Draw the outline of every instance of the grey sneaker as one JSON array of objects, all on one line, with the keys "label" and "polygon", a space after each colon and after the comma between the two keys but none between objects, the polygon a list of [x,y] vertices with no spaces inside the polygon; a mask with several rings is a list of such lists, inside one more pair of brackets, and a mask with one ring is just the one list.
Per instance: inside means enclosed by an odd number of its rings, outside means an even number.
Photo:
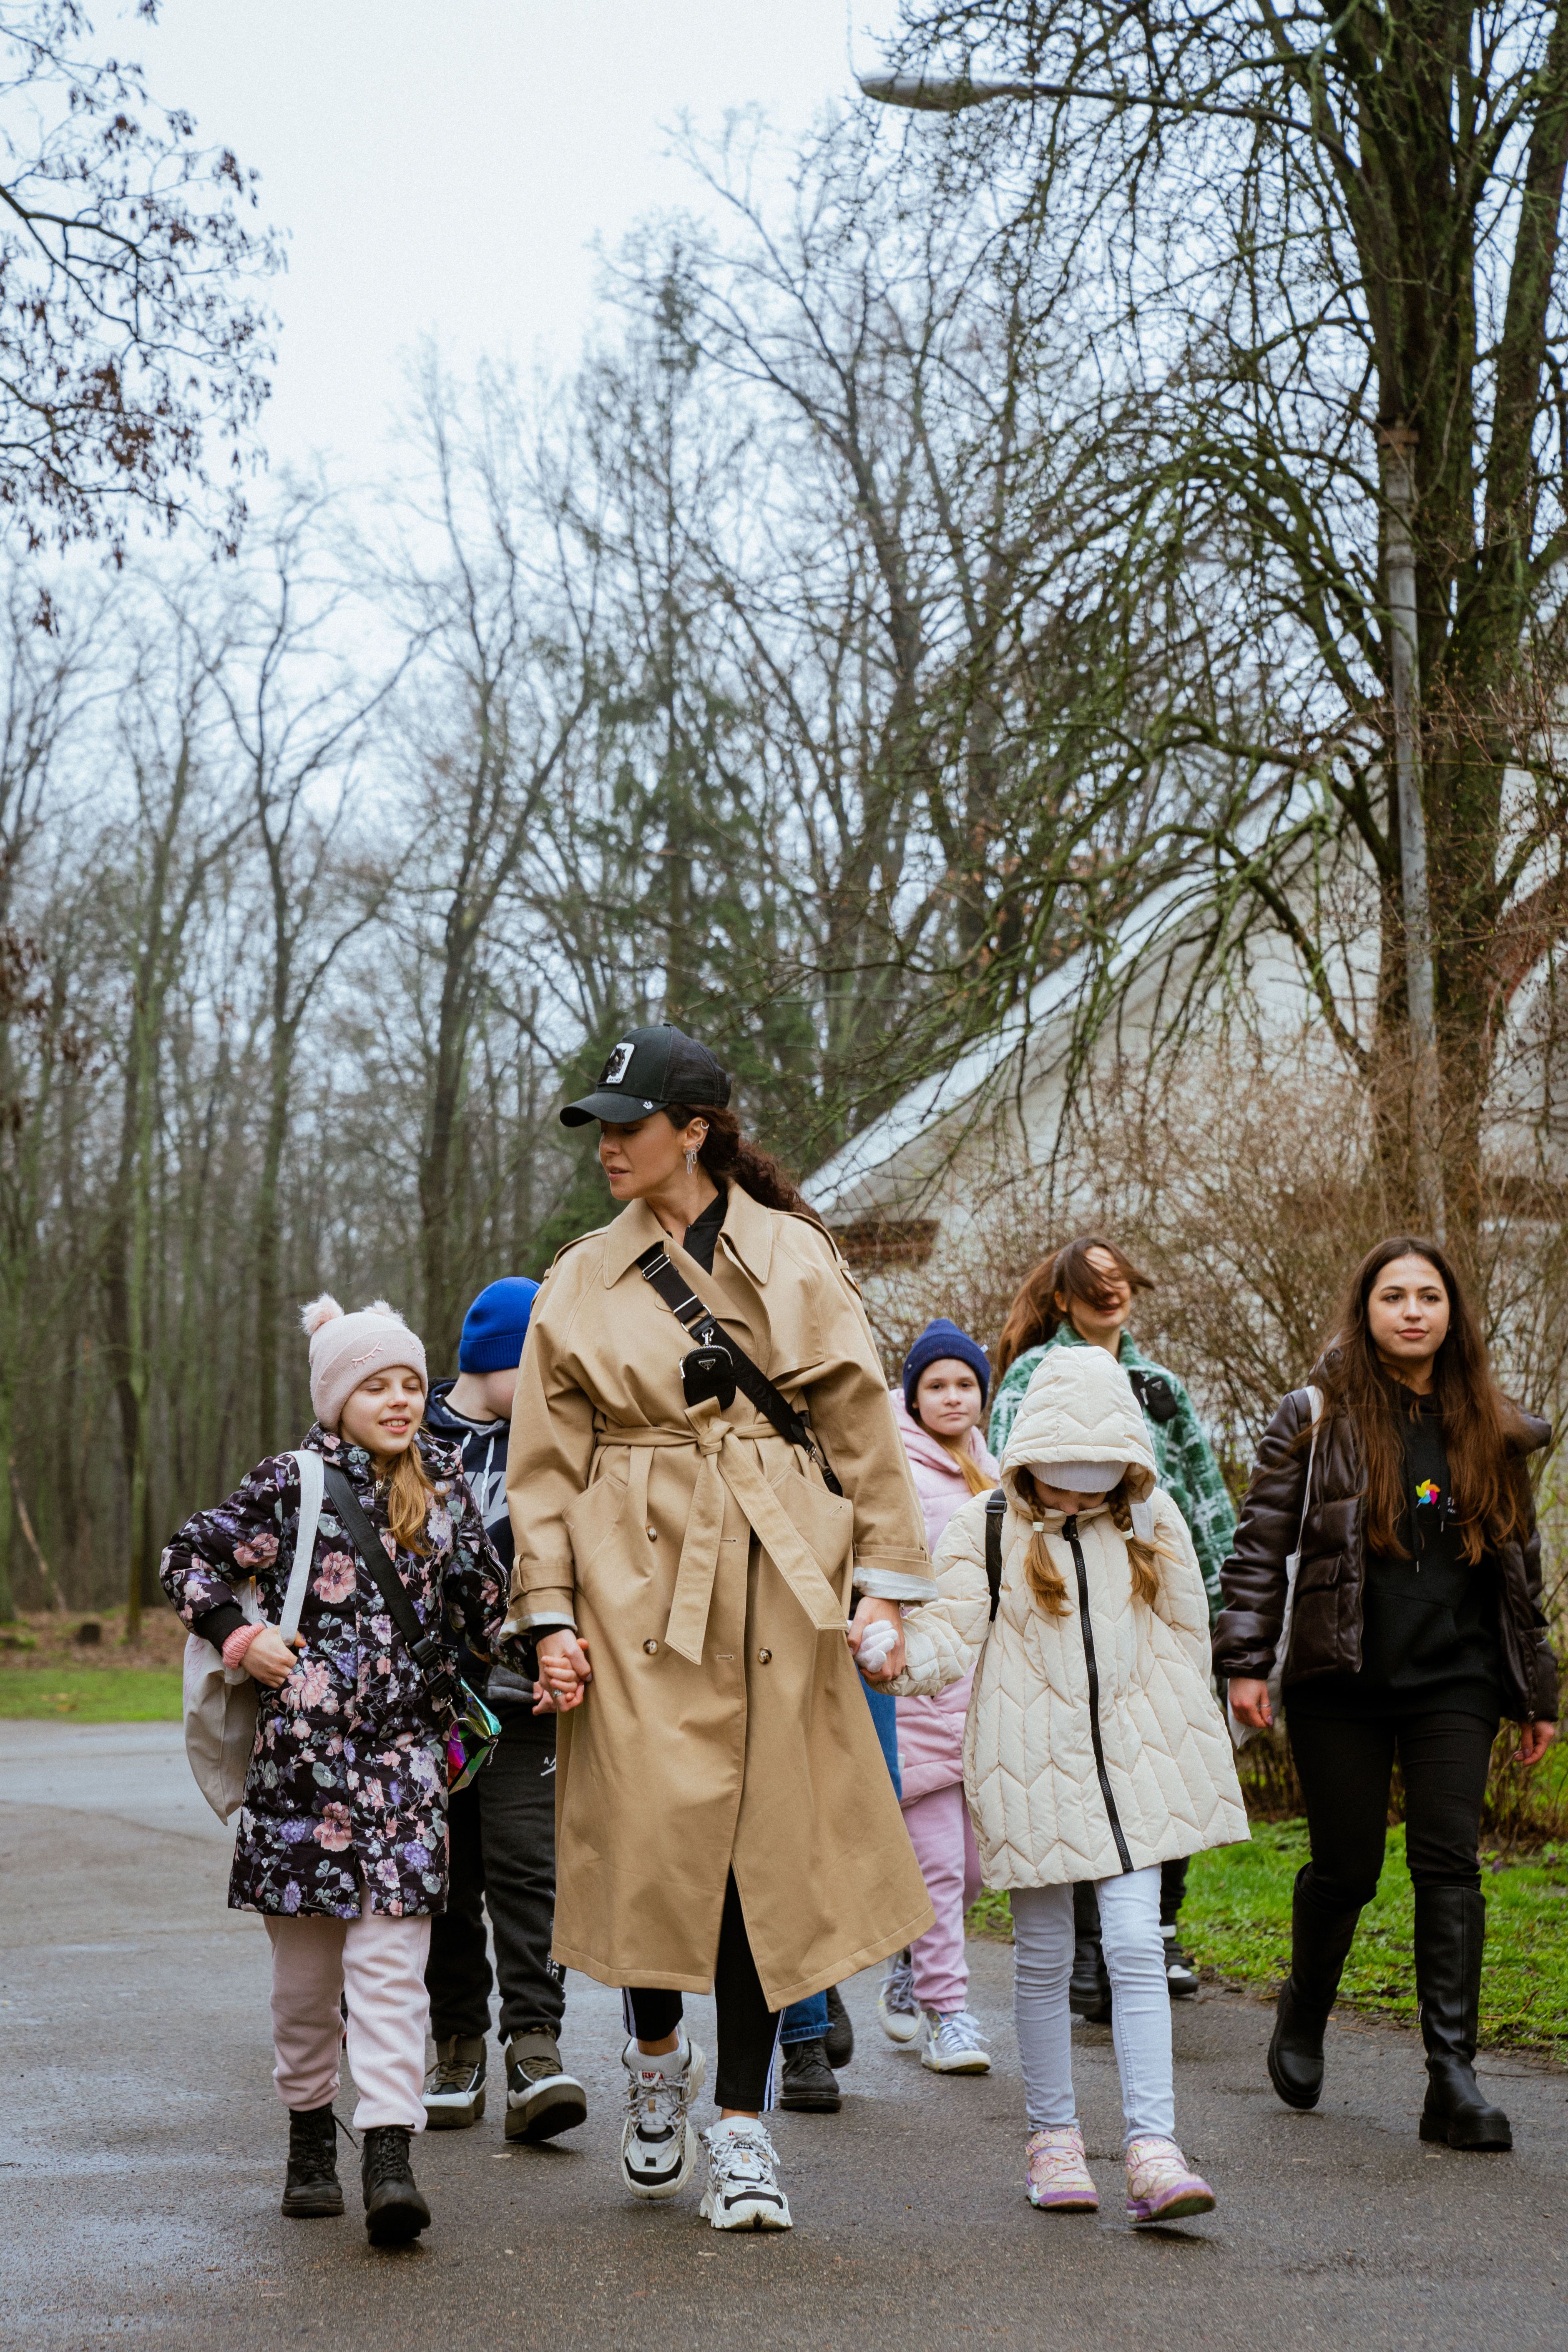
[{"label": "grey sneaker", "polygon": [[584,2122],[588,2107],[584,2085],[563,2069],[555,2038],[547,2029],[536,2029],[518,2034],[509,2043],[507,2056],[507,2110],[504,2128],[506,2139],[542,2142]]},{"label": "grey sneaker", "polygon": [[884,2031],[895,2043],[907,2047],[920,2036],[922,2014],[913,1991],[911,1956],[907,1948],[891,1960],[878,2000],[878,2016]]},{"label": "grey sneaker", "polygon": [[624,2184],[633,2196],[656,2202],[674,2197],[686,2186],[695,2167],[698,2140],[688,2109],[705,2081],[706,2057],[698,2044],[689,2040],[686,2065],[679,2071],[679,2053],[655,2059],[643,2055],[634,2036],[626,2043],[622,2056],[628,2076],[627,2110],[621,2145],[621,2167]]},{"label": "grey sneaker", "polygon": [[426,2075],[423,2096],[427,2129],[465,2128],[476,2124],[485,2115],[486,2041],[481,2037],[444,2037],[437,2042],[437,2063]]}]

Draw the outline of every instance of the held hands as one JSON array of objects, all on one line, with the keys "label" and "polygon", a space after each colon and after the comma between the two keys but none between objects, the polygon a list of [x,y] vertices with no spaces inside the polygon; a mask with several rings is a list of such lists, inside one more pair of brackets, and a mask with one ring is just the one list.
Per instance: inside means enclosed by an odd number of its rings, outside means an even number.
[{"label": "held hands", "polygon": [[903,1672],[905,1662],[905,1646],[902,1612],[897,1602],[862,1595],[847,1635],[851,1651],[856,1654],[858,1664],[863,1639],[872,1623],[887,1623],[896,1635],[891,1648],[878,1665],[868,1661],[861,1669],[868,1682],[888,1684]]},{"label": "held hands", "polygon": [[1272,1728],[1274,1719],[1266,1680],[1248,1678],[1234,1678],[1229,1681],[1226,1693],[1229,1705],[1237,1721],[1256,1731]]},{"label": "held hands", "polygon": [[593,1674],[588,1655],[588,1644],[570,1628],[560,1628],[541,1637],[537,1644],[539,1676],[533,1713],[568,1712],[581,1704]]},{"label": "held hands", "polygon": [[286,1640],[276,1627],[266,1625],[250,1641],[245,1651],[242,1662],[245,1668],[258,1681],[273,1689],[280,1687],[292,1671],[297,1662],[295,1654],[306,1648],[304,1637],[297,1632]]},{"label": "held hands", "polygon": [[1536,1720],[1521,1725],[1516,1760],[1528,1769],[1538,1764],[1555,1736],[1556,1725],[1550,1720]]}]

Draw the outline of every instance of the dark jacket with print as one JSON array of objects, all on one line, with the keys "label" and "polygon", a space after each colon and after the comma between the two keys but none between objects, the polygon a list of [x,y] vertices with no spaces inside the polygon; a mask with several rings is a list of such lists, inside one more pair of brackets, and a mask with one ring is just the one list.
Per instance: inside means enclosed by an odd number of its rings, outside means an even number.
[{"label": "dark jacket with print", "polygon": [[[1305,1389],[1287,1395],[1263,1436],[1229,1558],[1221,1572],[1225,1608],[1215,1625],[1213,1648],[1215,1674],[1223,1679],[1267,1677],[1274,1663],[1285,1608],[1287,1559],[1300,1544],[1289,1644],[1281,1678],[1283,1685],[1361,1670],[1365,1530],[1365,1481],[1354,1424],[1342,1413],[1319,1431],[1304,1517],[1310,1407]],[[1524,1458],[1551,1442],[1550,1423],[1521,1413],[1521,1433],[1511,1450],[1526,1516],[1526,1533],[1487,1555],[1496,1583],[1505,1710],[1519,1720],[1556,1719],[1559,1678],[1541,1608],[1541,1543]]]},{"label": "dark jacket with print", "polygon": [[[279,1691],[258,1685],[258,1731],[242,1801],[229,1895],[231,1908],[357,1917],[365,1889],[373,1910],[403,1916],[437,1913],[445,1906],[447,1861],[445,1739],[419,1670],[329,1504],[324,1502],[300,1625],[307,1647]],[[437,1491],[427,1518],[428,1556],[394,1549],[366,1451],[313,1427],[303,1444],[347,1472],[424,1624],[462,1636],[481,1656],[493,1654],[505,1608],[507,1582],[464,1478],[459,1446],[422,1433],[417,1441]],[[300,1504],[299,1468],[290,1454],[260,1463],[222,1506],[189,1518],[163,1555],[160,1577],[173,1604],[188,1627],[236,1601],[235,1587],[252,1578],[267,1622],[279,1622],[293,1558]]]}]

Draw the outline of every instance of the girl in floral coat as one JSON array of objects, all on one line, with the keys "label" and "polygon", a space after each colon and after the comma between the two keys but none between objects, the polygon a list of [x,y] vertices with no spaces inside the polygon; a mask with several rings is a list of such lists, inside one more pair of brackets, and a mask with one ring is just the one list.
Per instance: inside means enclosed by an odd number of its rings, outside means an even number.
[{"label": "girl in floral coat", "polygon": [[[349,2061],[358,2089],[367,2228],[374,2243],[405,2242],[430,2220],[408,2165],[409,2133],[424,2126],[422,2091],[427,2007],[424,1978],[432,1915],[445,1907],[447,1861],[445,1732],[422,1673],[326,1497],[299,1632],[287,1644],[276,1628],[293,1560],[300,1502],[299,1465],[284,1454],[260,1463],[221,1507],[192,1517],[163,1555],[161,1580],[185,1624],[258,1684],[258,1727],[240,1811],[228,1903],[264,1915],[273,1947],[274,2079],[292,2117],[284,2214],[303,2217],[343,2211],[334,2158],[341,1998],[347,1993]],[[306,1310],[315,1423],[303,1444],[345,1473],[424,1625],[492,1654],[505,1605],[505,1578],[461,1472],[460,1447],[420,1433],[427,1382],[423,1343],[383,1301],[350,1317],[326,1297]],[[247,1622],[236,1588],[253,1579],[264,1624]]]}]

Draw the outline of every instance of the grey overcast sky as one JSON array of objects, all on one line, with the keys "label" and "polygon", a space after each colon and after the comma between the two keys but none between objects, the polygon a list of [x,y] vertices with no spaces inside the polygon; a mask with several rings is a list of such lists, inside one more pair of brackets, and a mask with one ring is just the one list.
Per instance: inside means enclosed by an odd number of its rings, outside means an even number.
[{"label": "grey overcast sky", "polygon": [[100,37],[144,63],[154,97],[192,110],[205,142],[227,144],[262,173],[262,210],[289,235],[289,271],[271,289],[282,324],[274,396],[262,426],[275,468],[322,454],[351,477],[374,472],[401,389],[400,355],[431,331],[459,371],[481,353],[570,364],[594,310],[595,235],[611,249],[641,213],[689,200],[689,174],[666,153],[668,129],[685,110],[701,129],[718,131],[728,110],[761,103],[784,134],[805,129],[826,101],[845,99],[896,18],[895,0],[166,0],[158,27],[130,26],[104,4],[96,12]]}]

